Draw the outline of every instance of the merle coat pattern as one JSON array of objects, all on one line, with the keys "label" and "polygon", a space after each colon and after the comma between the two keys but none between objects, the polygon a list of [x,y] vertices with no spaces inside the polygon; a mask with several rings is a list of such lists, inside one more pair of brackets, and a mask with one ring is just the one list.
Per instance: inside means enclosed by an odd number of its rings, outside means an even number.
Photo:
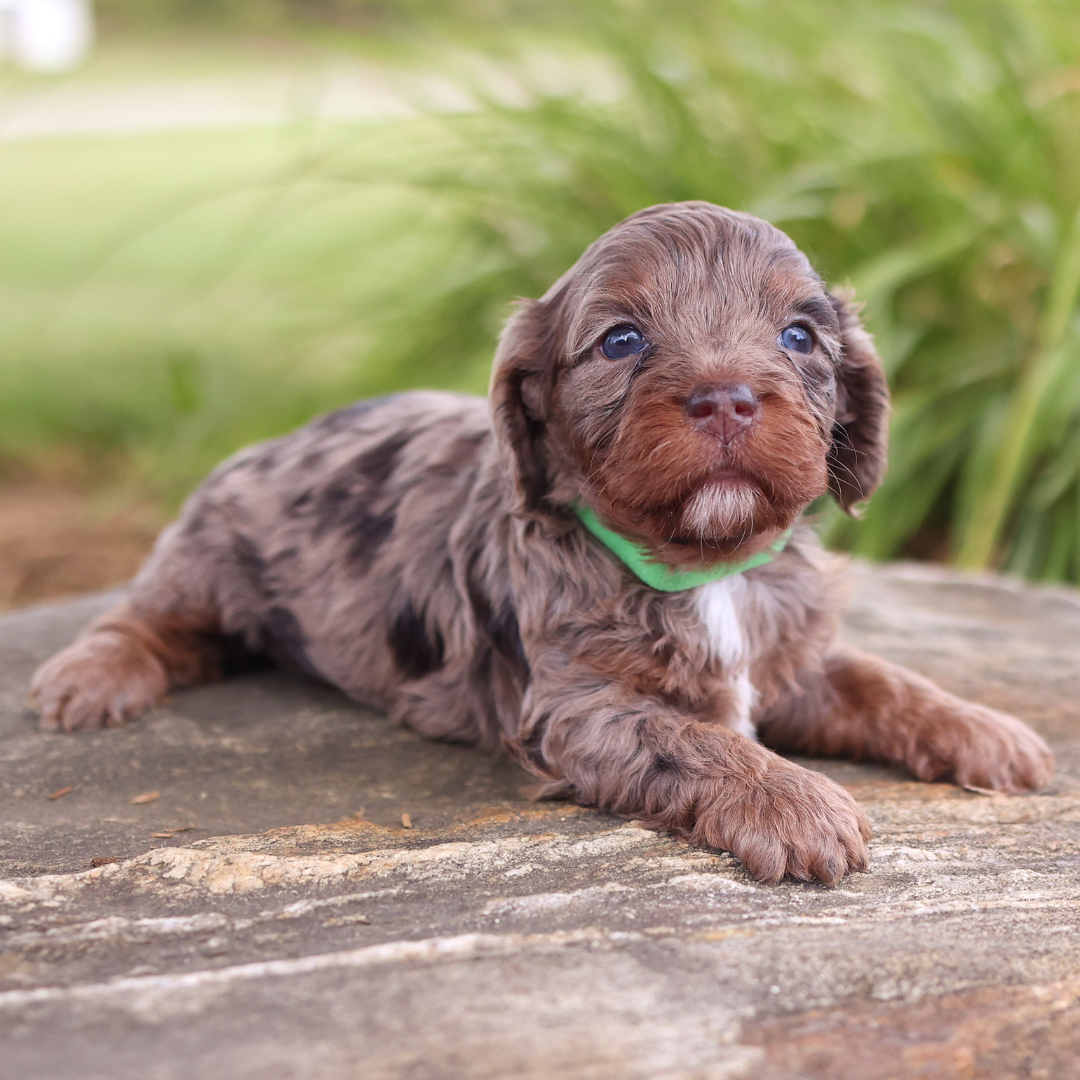
[{"label": "merle coat pattern", "polygon": [[[321,677],[426,735],[505,749],[543,781],[544,790],[635,817],[703,845],[731,850],[757,878],[835,881],[866,866],[867,819],[843,787],[778,755],[777,750],[906,764],[918,777],[1016,793],[1045,784],[1053,765],[1043,740],[1014,718],[957,699],[911,672],[836,644],[842,566],[798,519],[808,504],[829,489],[848,511],[876,489],[885,467],[888,394],[880,362],[849,301],[830,294],[787,236],[758,219],[700,202],[655,207],[632,216],[599,239],[541,300],[522,302],[501,337],[489,400],[426,391],[364,402],[237,455],[212,474],[161,537],[123,602],[37,672],[32,688],[46,727],[73,731],[121,724],[151,706],[167,689],[216,678],[236,645]],[[794,527],[787,549],[767,565],[687,591],[664,594],[640,582],[581,526],[572,510],[577,500],[670,566],[692,568],[748,558]],[[630,326],[643,347],[622,358],[605,355],[606,334]]]}]

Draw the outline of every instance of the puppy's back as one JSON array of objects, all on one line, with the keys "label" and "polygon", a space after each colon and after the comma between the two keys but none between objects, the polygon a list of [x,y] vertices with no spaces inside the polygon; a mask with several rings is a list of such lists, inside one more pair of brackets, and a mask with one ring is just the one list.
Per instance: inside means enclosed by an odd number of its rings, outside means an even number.
[{"label": "puppy's back", "polygon": [[[190,499],[177,523],[168,529],[135,584],[133,600],[160,608],[162,590],[184,593],[186,606],[212,607],[221,631],[253,649],[333,682],[355,698],[396,713],[418,727],[411,703],[430,692],[459,705],[445,710],[427,734],[495,744],[500,704],[475,700],[475,665],[487,648],[493,666],[521,667],[505,554],[506,515],[487,402],[480,397],[420,391],[362,402],[318,419],[286,436],[246,449],[219,467]],[[503,707],[515,711],[517,691],[510,691]],[[504,671],[493,682],[524,682]]]}]

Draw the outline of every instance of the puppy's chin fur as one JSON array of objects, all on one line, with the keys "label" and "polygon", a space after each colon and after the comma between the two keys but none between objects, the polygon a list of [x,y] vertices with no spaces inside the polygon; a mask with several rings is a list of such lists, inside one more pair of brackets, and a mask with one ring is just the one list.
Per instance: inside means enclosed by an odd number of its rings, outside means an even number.
[{"label": "puppy's chin fur", "polygon": [[682,526],[691,535],[705,539],[724,538],[752,531],[755,512],[758,504],[759,494],[751,484],[745,481],[724,481],[705,485],[687,502],[682,515]]}]

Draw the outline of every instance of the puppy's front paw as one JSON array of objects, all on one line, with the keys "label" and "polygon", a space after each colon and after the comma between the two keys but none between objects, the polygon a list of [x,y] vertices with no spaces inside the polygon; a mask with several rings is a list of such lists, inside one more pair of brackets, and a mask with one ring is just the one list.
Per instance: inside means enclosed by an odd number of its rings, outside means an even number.
[{"label": "puppy's front paw", "polygon": [[1040,789],[1048,783],[1054,771],[1053,754],[1042,738],[1016,718],[973,703],[958,700],[955,705],[930,715],[915,731],[906,756],[908,767],[922,780],[951,780],[959,785],[1016,794]]},{"label": "puppy's front paw", "polygon": [[700,804],[691,838],[694,842],[731,851],[757,880],[774,884],[787,875],[802,881],[818,880],[832,887],[848,872],[865,870],[868,865],[867,842],[873,833],[866,816],[848,792],[827,777],[776,757],[760,779],[728,779],[718,784],[712,797]]},{"label": "puppy's front paw", "polygon": [[40,666],[31,683],[31,700],[41,712],[41,728],[48,730],[77,731],[119,726],[147,709],[163,696],[167,689],[168,680],[163,665],[140,643],[116,631],[100,630],[87,635]]}]

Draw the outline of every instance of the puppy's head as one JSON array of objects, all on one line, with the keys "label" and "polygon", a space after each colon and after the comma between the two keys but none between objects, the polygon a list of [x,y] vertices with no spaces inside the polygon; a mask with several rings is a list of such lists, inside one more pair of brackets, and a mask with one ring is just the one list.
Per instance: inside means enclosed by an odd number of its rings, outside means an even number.
[{"label": "puppy's head", "polygon": [[491,397],[497,435],[514,486],[517,513],[563,515],[577,500],[590,506],[609,527],[647,545],[665,564],[691,566],[746,557],[769,546],[812,500],[830,489],[847,511],[877,488],[885,468],[888,391],[880,361],[848,300],[828,294],[804,256],[783,233],[759,219],[702,202],[657,206],[634,215],[601,236],[541,300],[524,302],[505,328],[496,358]]}]

